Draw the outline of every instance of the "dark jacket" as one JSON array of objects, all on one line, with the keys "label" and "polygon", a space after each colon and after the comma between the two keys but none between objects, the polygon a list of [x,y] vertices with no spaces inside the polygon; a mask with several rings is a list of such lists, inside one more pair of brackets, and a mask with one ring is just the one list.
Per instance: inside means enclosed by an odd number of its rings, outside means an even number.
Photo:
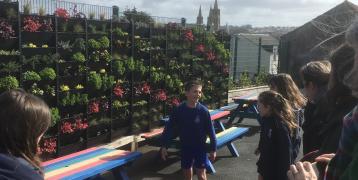
[{"label": "dark jacket", "polygon": [[304,155],[308,153],[319,149],[321,146],[322,141],[318,133],[322,128],[327,118],[329,110],[327,109],[328,103],[326,98],[321,98],[321,99],[317,101],[318,102],[314,104],[310,102],[308,102],[305,108],[304,113],[304,122],[302,126],[303,134],[303,153]]},{"label": "dark jacket", "polygon": [[321,146],[319,150],[319,154],[335,153],[337,150],[341,133],[343,122],[343,117],[351,111],[357,103],[357,99],[351,96],[346,96],[348,97],[342,97],[336,100],[337,101],[330,106],[330,111],[328,115],[326,120],[318,132],[319,138],[320,138],[322,142]]},{"label": "dark jacket", "polygon": [[19,158],[0,153],[0,180],[41,180],[45,179],[34,169],[35,168],[22,158]]},{"label": "dark jacket", "polygon": [[294,160],[293,160],[291,152],[292,147],[290,138],[290,134],[288,129],[286,125],[276,118],[272,117],[262,118],[262,124],[261,129],[260,140],[259,145],[260,157],[257,163],[258,169],[258,173],[263,176],[264,180],[286,180],[287,176],[286,174],[289,168],[290,164],[292,164]]}]

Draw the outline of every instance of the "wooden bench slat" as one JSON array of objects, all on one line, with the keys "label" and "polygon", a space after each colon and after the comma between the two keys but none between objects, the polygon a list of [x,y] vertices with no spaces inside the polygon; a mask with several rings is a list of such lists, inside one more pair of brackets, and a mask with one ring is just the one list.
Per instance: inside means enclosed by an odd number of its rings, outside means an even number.
[{"label": "wooden bench slat", "polygon": [[123,165],[128,162],[132,161],[142,155],[138,152],[133,152],[117,150],[116,151],[110,152],[97,158],[84,161],[64,168],[64,170],[60,170],[56,172],[53,172],[47,176],[45,175],[46,179],[84,179],[99,174],[103,172]]},{"label": "wooden bench slat", "polygon": [[143,133],[140,134],[140,137],[147,138],[149,138],[162,134],[163,130],[164,132],[164,127],[160,127],[162,128],[153,129],[151,132]]},{"label": "wooden bench slat", "polygon": [[211,120],[214,121],[212,120],[217,120],[230,114],[230,111],[224,111],[218,110],[221,112],[218,112],[213,115],[211,115]]},{"label": "wooden bench slat", "polygon": [[44,167],[44,171],[47,173],[48,173],[57,169],[65,166],[69,166],[69,165],[84,161],[85,160],[97,157],[110,152],[115,151],[115,149],[99,148],[101,149],[98,149],[89,153],[80,155],[81,156],[72,157],[74,158],[64,160]]},{"label": "wooden bench slat", "polygon": [[98,149],[98,147],[94,147],[84,150],[74,153],[64,156],[51,160],[44,162],[41,163],[41,166],[44,167],[55,163],[58,162],[68,159],[74,158],[74,157],[82,155],[88,153],[92,152]]},{"label": "wooden bench slat", "polygon": [[249,128],[237,128],[233,130],[232,131],[221,136],[217,138],[217,147],[221,147],[227,144],[228,142],[233,141],[233,140],[238,138],[243,135],[247,132],[248,132]]}]

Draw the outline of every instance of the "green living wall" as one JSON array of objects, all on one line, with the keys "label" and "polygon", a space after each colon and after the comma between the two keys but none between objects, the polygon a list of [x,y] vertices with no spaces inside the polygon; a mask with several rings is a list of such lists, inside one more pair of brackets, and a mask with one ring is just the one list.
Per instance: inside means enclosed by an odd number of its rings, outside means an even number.
[{"label": "green living wall", "polygon": [[213,109],[227,104],[229,51],[226,43],[230,38],[223,39],[223,36],[207,32],[201,27],[188,28],[176,23],[158,24],[152,21],[146,22],[133,21],[121,21],[117,19],[100,19],[86,18],[79,16],[71,16],[65,8],[57,8],[52,15],[20,13],[18,2],[0,2],[0,62],[0,92],[14,88],[21,88],[44,99],[51,108],[53,119],[52,125],[41,141],[40,151],[44,157],[49,158],[63,155],[103,143],[107,143],[124,135],[140,133],[149,130],[158,125],[161,118],[168,115],[174,106],[178,105],[185,98],[183,85],[189,78],[200,78],[204,84],[202,103]]}]

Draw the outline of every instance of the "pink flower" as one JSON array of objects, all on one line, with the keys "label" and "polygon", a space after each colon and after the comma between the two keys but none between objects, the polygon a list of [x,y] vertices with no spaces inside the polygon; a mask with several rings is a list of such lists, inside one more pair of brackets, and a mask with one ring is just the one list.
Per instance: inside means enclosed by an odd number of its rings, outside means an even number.
[{"label": "pink flower", "polygon": [[89,123],[85,122],[85,118],[83,121],[82,119],[78,117],[75,121],[75,125],[77,130],[83,130],[87,128],[88,128],[88,124]]},{"label": "pink flower", "polygon": [[38,151],[40,154],[44,152],[48,153],[52,153],[56,152],[57,143],[55,142],[57,141],[56,138],[47,138],[49,139],[45,139],[43,144],[42,147],[40,147],[39,146]]},{"label": "pink flower", "polygon": [[215,55],[212,51],[210,51],[206,53],[206,56],[207,60],[211,61],[215,60],[216,56]]},{"label": "pink flower", "polygon": [[98,113],[99,111],[99,103],[96,101],[92,101],[89,105],[89,112],[92,113]]},{"label": "pink flower", "polygon": [[194,41],[194,37],[191,29],[189,29],[184,32],[184,36],[185,40],[190,41],[190,42]]},{"label": "pink flower", "polygon": [[74,132],[74,130],[71,123],[69,122],[64,122],[61,127],[61,132],[64,134],[68,134]]},{"label": "pink flower", "polygon": [[180,100],[176,97],[173,97],[170,101],[170,105],[174,106],[178,106],[180,104]]},{"label": "pink flower", "polygon": [[116,96],[121,97],[123,97],[124,93],[123,89],[120,87],[122,86],[116,85],[113,90],[113,92]]},{"label": "pink flower", "polygon": [[150,90],[151,90],[150,86],[146,83],[144,83],[141,88],[141,92],[144,94],[150,94]]},{"label": "pink flower", "polygon": [[165,101],[167,98],[166,92],[164,90],[160,89],[161,90],[158,90],[156,94],[154,96],[155,101],[158,101],[156,102],[161,101]]},{"label": "pink flower", "polygon": [[200,44],[196,46],[196,52],[203,53],[205,50],[205,46],[202,44]]},{"label": "pink flower", "polygon": [[66,9],[62,8],[57,8],[55,11],[55,15],[57,16],[65,19],[66,22],[70,16]]},{"label": "pink flower", "polygon": [[37,18],[33,17],[25,17],[24,20],[24,25],[23,27],[24,31],[33,32],[35,32],[39,30],[42,25],[38,20]]}]

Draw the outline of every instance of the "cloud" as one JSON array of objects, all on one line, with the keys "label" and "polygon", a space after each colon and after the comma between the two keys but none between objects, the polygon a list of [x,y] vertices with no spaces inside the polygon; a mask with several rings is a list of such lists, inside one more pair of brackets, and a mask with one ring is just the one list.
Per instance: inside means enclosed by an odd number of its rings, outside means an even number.
[{"label": "cloud", "polygon": [[[226,22],[231,25],[236,25],[251,24],[255,26],[267,26],[271,25],[280,26],[299,26],[311,20],[317,16],[327,11],[342,2],[342,0],[218,0],[219,7],[221,10],[221,23],[223,26]],[[110,6],[116,5],[119,6],[122,11],[126,8],[132,8],[135,6],[138,10],[146,12],[153,16],[177,18],[185,17],[189,23],[195,23],[200,4],[202,7],[202,11],[205,23],[208,15],[210,6],[213,6],[215,0],[130,0],[91,0],[91,4]],[[78,0],[76,2],[88,3],[90,1]],[[353,0],[352,3],[358,3],[358,0]]]}]

